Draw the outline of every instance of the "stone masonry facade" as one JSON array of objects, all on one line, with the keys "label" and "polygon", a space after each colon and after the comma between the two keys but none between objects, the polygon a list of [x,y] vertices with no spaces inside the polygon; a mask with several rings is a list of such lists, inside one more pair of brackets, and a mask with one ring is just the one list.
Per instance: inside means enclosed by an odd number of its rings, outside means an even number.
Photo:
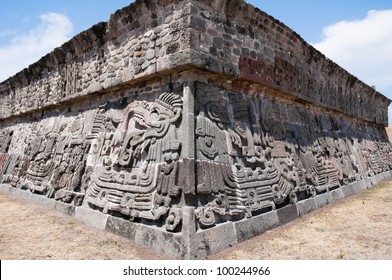
[{"label": "stone masonry facade", "polygon": [[116,12],[107,23],[100,23],[81,33],[31,66],[0,84],[0,190],[41,202],[93,225],[124,236],[167,255],[185,259],[202,258],[282,224],[343,197],[356,193],[392,176],[392,147],[386,134],[388,99],[347,72],[305,42],[287,26],[241,0],[139,0]]}]

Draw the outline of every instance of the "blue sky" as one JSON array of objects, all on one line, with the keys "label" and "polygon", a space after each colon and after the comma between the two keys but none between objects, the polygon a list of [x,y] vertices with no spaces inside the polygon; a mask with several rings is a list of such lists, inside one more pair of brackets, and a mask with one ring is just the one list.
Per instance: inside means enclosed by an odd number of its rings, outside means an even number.
[{"label": "blue sky", "polygon": [[[312,44],[326,55],[351,73],[370,85],[374,85],[381,92],[392,100],[392,0],[330,0],[326,1],[316,0],[247,0],[252,4],[286,24],[294,30],[308,42]],[[16,0],[1,0],[0,19],[0,80],[6,79],[38,59],[78,33],[101,21],[107,21],[111,13],[133,2],[129,0],[66,0]],[[390,107],[389,119],[392,125],[392,111]]]}]

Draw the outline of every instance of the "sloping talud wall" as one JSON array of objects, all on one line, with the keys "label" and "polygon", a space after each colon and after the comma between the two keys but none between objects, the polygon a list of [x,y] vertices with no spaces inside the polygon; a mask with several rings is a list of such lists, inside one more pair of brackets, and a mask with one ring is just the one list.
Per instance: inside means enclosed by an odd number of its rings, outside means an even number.
[{"label": "sloping talud wall", "polygon": [[16,194],[48,205],[93,225],[122,235],[165,254],[186,259],[200,258],[231,246],[343,197],[354,194],[392,176],[392,148],[385,131],[389,100],[351,75],[316,51],[285,25],[242,1],[196,0],[140,0],[112,15],[108,23],[101,23],[82,33],[15,76],[0,84],[0,189],[4,192]]}]

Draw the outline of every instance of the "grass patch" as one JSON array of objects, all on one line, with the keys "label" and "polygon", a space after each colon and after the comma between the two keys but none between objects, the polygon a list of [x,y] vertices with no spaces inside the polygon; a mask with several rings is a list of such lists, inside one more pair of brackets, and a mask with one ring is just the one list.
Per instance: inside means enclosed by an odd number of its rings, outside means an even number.
[{"label": "grass patch", "polygon": [[117,246],[118,244],[119,243],[115,240],[111,238],[107,238],[109,239],[105,239],[98,242],[98,245],[102,247],[105,246]]},{"label": "grass patch", "polygon": [[345,256],[343,252],[341,250],[340,252],[336,258],[337,260],[341,260],[345,259]]}]

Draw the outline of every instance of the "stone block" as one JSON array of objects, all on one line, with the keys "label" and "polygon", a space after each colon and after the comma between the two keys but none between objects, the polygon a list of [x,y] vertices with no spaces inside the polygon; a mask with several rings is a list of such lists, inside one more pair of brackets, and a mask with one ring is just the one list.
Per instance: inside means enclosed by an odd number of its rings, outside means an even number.
[{"label": "stone block", "polygon": [[370,178],[369,178],[371,185],[372,186],[373,186],[377,185],[380,180],[379,178],[379,174],[378,174],[374,176]]},{"label": "stone block", "polygon": [[282,208],[276,210],[280,226],[281,225],[282,225],[292,221],[298,217],[298,212],[297,207],[294,203],[293,205],[289,205]]},{"label": "stone block", "polygon": [[196,254],[197,258],[202,258],[207,256],[213,254],[217,253],[238,243],[236,233],[234,226],[232,222],[228,222],[226,223],[217,225],[213,228],[202,231],[198,231],[195,236],[196,240]]},{"label": "stone block", "polygon": [[0,192],[4,194],[12,195],[12,187],[8,185],[4,184],[0,184]]},{"label": "stone block", "polygon": [[354,188],[352,184],[348,185],[346,185],[342,187],[342,189],[344,197],[347,197],[352,195],[356,193],[355,192]]},{"label": "stone block", "polygon": [[325,194],[320,194],[318,195],[314,198],[317,206],[317,208],[321,208],[331,203],[333,200],[330,193],[323,193]]},{"label": "stone block", "polygon": [[83,222],[88,225],[95,227],[99,229],[104,229],[106,228],[106,224],[109,216],[102,213],[98,211],[94,211],[94,210],[82,207],[76,207],[75,212],[74,210],[74,215],[76,219]]},{"label": "stone block", "polygon": [[134,241],[137,244],[143,245],[152,248],[159,253],[170,256],[178,258],[185,258],[187,251],[186,244],[184,244],[181,234],[175,233],[171,233],[160,230],[156,228],[145,225],[133,223],[129,221],[119,218],[110,216],[107,221],[106,230],[113,233],[120,235]]},{"label": "stone block", "polygon": [[337,189],[330,191],[330,196],[332,200],[332,202],[339,200],[345,197],[343,190],[341,188],[337,188]]},{"label": "stone block", "polygon": [[371,178],[375,180],[372,181],[373,185],[376,185],[384,181],[385,180],[385,176],[384,173],[379,173],[381,174],[378,174],[375,176]]},{"label": "stone block", "polygon": [[367,189],[367,185],[365,181],[363,179],[362,181],[358,181],[351,184],[353,191],[356,193],[362,192],[362,191]]},{"label": "stone block", "polygon": [[305,215],[318,208],[316,201],[314,198],[308,198],[310,199],[303,200],[298,202],[296,205],[298,213],[298,216],[301,217],[304,215]]},{"label": "stone block", "polygon": [[56,202],[53,208],[62,213],[70,216],[74,216],[75,212],[75,206],[73,205],[68,204],[61,202]]},{"label": "stone block", "polygon": [[279,219],[276,211],[272,211],[264,214],[236,222],[233,223],[238,242],[242,242],[246,240],[261,234],[266,231],[276,227],[279,225]]},{"label": "stone block", "polygon": [[365,184],[367,189],[372,187],[373,185],[373,184],[370,178],[367,178],[363,179],[363,180]]},{"label": "stone block", "polygon": [[48,198],[42,195],[31,193],[33,192],[22,190],[17,190],[16,192],[18,197],[25,199],[52,209],[56,209],[55,208],[56,201]]}]

